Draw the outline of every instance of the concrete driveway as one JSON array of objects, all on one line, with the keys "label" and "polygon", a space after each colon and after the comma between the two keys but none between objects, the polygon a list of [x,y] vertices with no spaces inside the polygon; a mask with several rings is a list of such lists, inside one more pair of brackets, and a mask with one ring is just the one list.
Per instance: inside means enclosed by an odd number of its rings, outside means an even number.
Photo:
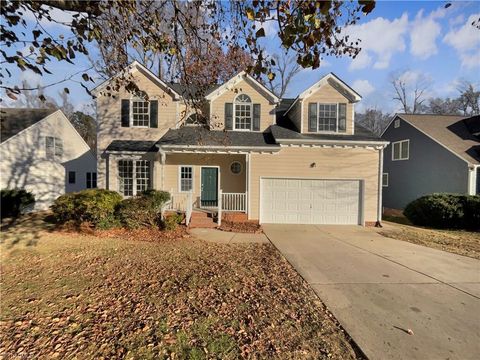
[{"label": "concrete driveway", "polygon": [[[383,237],[371,229],[353,226],[277,225],[263,225],[265,234],[312,287],[360,347],[370,359],[480,359],[480,261],[425,247]],[[413,331],[413,336],[407,333],[408,328]]]}]

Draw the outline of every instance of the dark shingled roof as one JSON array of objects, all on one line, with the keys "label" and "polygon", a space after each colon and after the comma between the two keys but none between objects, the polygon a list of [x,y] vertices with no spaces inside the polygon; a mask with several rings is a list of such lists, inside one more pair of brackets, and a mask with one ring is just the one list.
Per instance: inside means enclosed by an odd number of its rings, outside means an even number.
[{"label": "dark shingled roof", "polygon": [[169,86],[176,92],[183,97],[192,98],[197,98],[201,99],[207,94],[222,85],[217,84],[204,88],[198,87],[191,85],[186,85],[178,83],[168,83]]},{"label": "dark shingled roof", "polygon": [[271,131],[275,139],[292,140],[298,141],[299,140],[335,140],[358,141],[383,141],[381,138],[363,127],[355,123],[355,128],[354,135],[328,134],[323,134],[319,133],[315,134],[303,134],[293,130],[277,125],[271,126]]},{"label": "dark shingled roof", "polygon": [[179,129],[171,129],[156,143],[160,147],[167,147],[173,145],[201,146],[236,147],[280,147],[275,142],[272,136],[269,132],[260,133],[256,132],[228,131],[210,131],[204,127],[196,126],[185,126]]},{"label": "dark shingled roof", "polygon": [[155,141],[131,140],[115,140],[110,143],[106,149],[106,152],[113,151],[137,152],[155,152],[159,150],[155,146]]},{"label": "dark shingled roof", "polygon": [[1,141],[2,143],[17,134],[21,131],[31,126],[56,111],[58,110],[56,109],[21,108],[1,108],[0,110],[1,134]]}]

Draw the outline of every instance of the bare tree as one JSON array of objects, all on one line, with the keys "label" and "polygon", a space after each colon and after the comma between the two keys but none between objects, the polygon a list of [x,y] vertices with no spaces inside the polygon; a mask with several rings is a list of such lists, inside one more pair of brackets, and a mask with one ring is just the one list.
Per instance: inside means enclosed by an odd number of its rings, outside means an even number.
[{"label": "bare tree", "polygon": [[292,80],[301,70],[301,66],[298,64],[294,55],[290,55],[287,53],[283,52],[280,55],[275,53],[272,57],[274,64],[272,67],[275,74],[276,74],[275,79],[269,80],[267,84],[271,91],[280,98],[282,98],[286,92],[288,87]]},{"label": "bare tree", "polygon": [[480,115],[480,93],[471,82],[465,80],[461,82],[461,83],[457,89],[460,93],[460,97],[458,99],[459,102],[464,115],[467,116]]},{"label": "bare tree", "polygon": [[462,108],[459,99],[455,99],[445,98],[445,99],[437,97],[438,98],[430,98],[428,101],[428,112],[433,114],[446,115],[458,115],[462,113]]},{"label": "bare tree", "polygon": [[385,114],[380,110],[375,107],[366,109],[364,113],[355,114],[356,121],[361,125],[375,134],[380,135],[387,125],[391,117],[391,114]]},{"label": "bare tree", "polygon": [[427,100],[426,93],[430,86],[430,82],[423,74],[414,74],[408,71],[407,71],[402,74],[392,74],[390,82],[394,91],[393,99],[400,103],[404,113],[409,113],[414,114],[423,112],[427,107],[423,103]]}]

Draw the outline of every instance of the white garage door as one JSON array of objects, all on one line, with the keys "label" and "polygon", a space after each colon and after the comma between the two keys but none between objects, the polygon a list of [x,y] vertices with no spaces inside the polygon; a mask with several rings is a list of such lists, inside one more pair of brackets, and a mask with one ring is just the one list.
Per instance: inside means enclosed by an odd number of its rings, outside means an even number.
[{"label": "white garage door", "polygon": [[277,178],[273,179],[261,179],[261,223],[301,224],[360,224],[359,208],[360,196],[360,180],[325,180],[303,179],[286,179]]}]

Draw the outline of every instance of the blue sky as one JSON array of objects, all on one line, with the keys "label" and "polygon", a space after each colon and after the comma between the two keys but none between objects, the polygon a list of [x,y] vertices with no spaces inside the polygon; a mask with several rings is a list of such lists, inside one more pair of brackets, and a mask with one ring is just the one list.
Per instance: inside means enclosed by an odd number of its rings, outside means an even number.
[{"label": "blue sky", "polygon": [[[453,97],[458,95],[457,86],[463,80],[467,80],[480,87],[480,31],[471,25],[472,20],[480,18],[480,2],[454,2],[448,9],[444,9],[445,1],[378,1],[376,7],[372,13],[362,18],[358,24],[346,30],[350,35],[361,39],[362,51],[357,59],[326,57],[318,70],[304,69],[295,77],[288,90],[286,97],[294,97],[314,83],[325,73],[334,72],[363,96],[361,103],[357,105],[356,110],[362,112],[365,108],[374,107],[390,113],[398,110],[398,105],[392,100],[393,94],[389,80],[393,73],[403,77],[412,84],[421,77],[429,83],[428,96]],[[48,84],[89,66],[85,58],[79,57],[74,66],[66,63],[56,63],[49,66],[56,74],[42,78],[32,73],[14,71],[13,84],[19,84],[23,78],[32,83]],[[91,100],[82,88],[74,81],[47,89],[47,94],[54,96],[66,86],[70,88],[71,100],[79,110]],[[279,50],[279,40],[275,38],[276,30],[274,26],[266,25],[266,37],[264,44],[267,52],[272,54]],[[54,35],[65,31],[59,25],[46,24],[47,28]],[[68,15],[57,12],[55,17],[68,19]]]}]

